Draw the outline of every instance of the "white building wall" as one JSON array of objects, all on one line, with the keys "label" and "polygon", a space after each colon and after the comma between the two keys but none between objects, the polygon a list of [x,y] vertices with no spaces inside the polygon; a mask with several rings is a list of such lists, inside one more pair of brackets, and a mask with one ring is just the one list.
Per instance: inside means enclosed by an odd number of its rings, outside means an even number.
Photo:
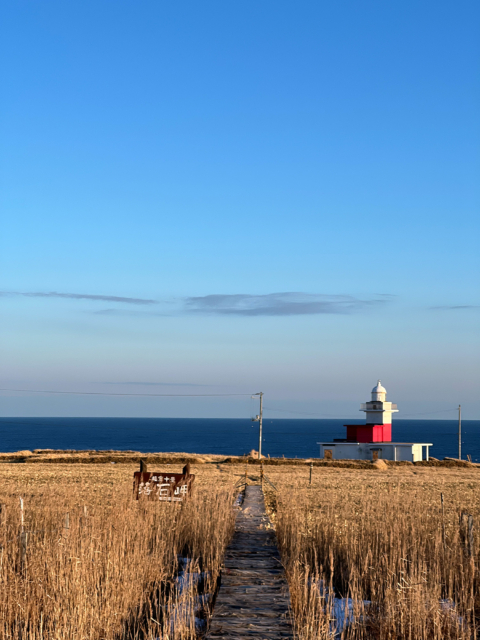
[{"label": "white building wall", "polygon": [[378,458],[393,461],[405,461],[414,462],[423,460],[423,447],[427,447],[426,456],[427,460],[429,443],[347,443],[337,442],[335,443],[320,443],[320,458],[325,458],[325,450],[331,451],[333,460],[340,460],[344,459],[357,460],[372,460],[374,457],[374,451],[378,451]]},{"label": "white building wall", "polygon": [[392,424],[392,415],[393,415],[391,411],[366,411],[366,425],[377,424]]},{"label": "white building wall", "polygon": [[[413,445],[403,446],[396,445],[395,450],[396,458],[388,458],[390,459],[400,461],[407,461],[412,462],[414,461],[413,454]],[[421,447],[420,446],[420,456],[421,454]]]},{"label": "white building wall", "polygon": [[413,456],[413,460],[414,462],[421,461],[422,459],[422,445],[418,444],[414,444],[412,448]]}]

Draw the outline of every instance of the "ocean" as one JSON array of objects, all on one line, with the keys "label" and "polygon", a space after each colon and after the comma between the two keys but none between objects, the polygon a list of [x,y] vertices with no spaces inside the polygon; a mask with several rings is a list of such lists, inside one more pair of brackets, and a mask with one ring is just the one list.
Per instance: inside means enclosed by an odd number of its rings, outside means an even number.
[{"label": "ocean", "polygon": [[[241,455],[258,448],[258,424],[246,419],[125,418],[6,418],[0,418],[0,452],[40,449],[111,450],[131,450],[145,452],[181,452],[205,454]],[[319,448],[316,442],[345,437],[344,423],[363,423],[359,421],[333,419],[265,419],[263,425],[263,454],[275,457],[306,458],[319,456]],[[392,425],[394,441],[433,443],[429,453],[440,460],[446,456],[458,457],[458,422],[454,420],[405,420],[397,419]],[[462,458],[470,455],[473,462],[480,462],[480,420],[462,420]]]}]

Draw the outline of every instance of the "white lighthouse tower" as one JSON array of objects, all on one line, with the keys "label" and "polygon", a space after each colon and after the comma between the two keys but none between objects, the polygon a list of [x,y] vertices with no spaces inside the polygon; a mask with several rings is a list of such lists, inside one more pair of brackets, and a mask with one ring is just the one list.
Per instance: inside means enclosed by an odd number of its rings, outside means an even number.
[{"label": "white lighthouse tower", "polygon": [[371,396],[371,401],[362,404],[360,410],[365,412],[366,416],[366,425],[372,425],[378,428],[376,433],[372,434],[374,441],[391,441],[392,435],[391,425],[392,425],[392,414],[398,412],[397,405],[386,401],[387,391],[382,385],[379,379],[376,386],[372,389]]},{"label": "white lighthouse tower", "polygon": [[409,461],[414,462],[423,460],[423,447],[426,447],[426,460],[428,460],[430,443],[406,443],[392,442],[392,415],[398,412],[397,405],[387,401],[387,392],[378,379],[376,386],[372,389],[370,401],[361,404],[360,410],[366,413],[366,419],[365,424],[346,424],[347,434],[345,439],[337,439],[329,443],[320,443],[320,457],[328,459],[350,459],[375,460],[380,458],[396,461]]}]

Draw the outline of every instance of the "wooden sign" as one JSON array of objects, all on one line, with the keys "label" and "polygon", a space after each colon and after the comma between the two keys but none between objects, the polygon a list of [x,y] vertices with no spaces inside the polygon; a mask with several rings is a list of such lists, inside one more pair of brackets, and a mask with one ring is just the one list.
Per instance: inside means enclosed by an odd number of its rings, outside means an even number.
[{"label": "wooden sign", "polygon": [[180,502],[191,495],[193,482],[195,478],[195,475],[185,473],[179,474],[167,472],[134,472],[134,495],[137,500],[141,498],[151,500],[166,502]]}]

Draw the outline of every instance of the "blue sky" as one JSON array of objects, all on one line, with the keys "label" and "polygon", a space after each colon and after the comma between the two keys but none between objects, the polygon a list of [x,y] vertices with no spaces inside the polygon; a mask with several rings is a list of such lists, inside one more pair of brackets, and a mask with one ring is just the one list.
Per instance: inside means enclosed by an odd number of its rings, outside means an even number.
[{"label": "blue sky", "polygon": [[[479,283],[480,55],[478,2],[203,2],[124,1],[38,2],[18,0],[1,6],[0,204],[2,213],[0,249],[2,349],[1,388],[128,393],[247,393],[264,390],[271,417],[319,416],[354,417],[379,376],[405,415],[448,410],[462,402],[465,417],[479,418]],[[50,395],[1,392],[0,415],[245,416],[251,409],[247,397],[167,398]],[[431,417],[454,417],[448,411]]]}]

